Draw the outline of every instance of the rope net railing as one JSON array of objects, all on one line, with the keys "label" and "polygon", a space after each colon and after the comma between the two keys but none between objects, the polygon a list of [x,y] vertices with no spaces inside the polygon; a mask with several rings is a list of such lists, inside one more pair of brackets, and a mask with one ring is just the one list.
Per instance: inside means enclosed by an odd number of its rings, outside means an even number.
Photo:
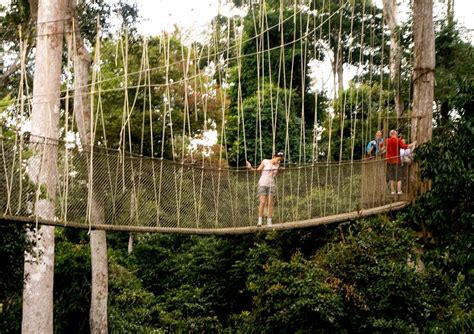
[{"label": "rope net railing", "polygon": [[[257,193],[258,172],[252,170],[211,168],[159,159],[127,155],[123,157],[120,151],[95,146],[92,153],[73,146],[69,143],[42,140],[31,143],[5,138],[1,142],[2,166],[0,170],[0,190],[4,195],[0,201],[1,218],[84,228],[98,228],[112,230],[148,231],[173,230],[235,230],[256,226],[258,198]],[[278,176],[274,219],[276,223],[295,222],[359,211],[394,203],[394,198],[386,194],[384,176],[385,160],[375,159],[349,163],[319,164],[284,168]],[[54,221],[44,222],[34,204],[47,195],[34,179],[42,167],[42,152],[51,147],[56,145],[58,166],[56,201],[56,215]],[[362,186],[362,169],[381,171]],[[96,212],[103,216],[98,220],[90,214],[92,205],[96,206]]]}]

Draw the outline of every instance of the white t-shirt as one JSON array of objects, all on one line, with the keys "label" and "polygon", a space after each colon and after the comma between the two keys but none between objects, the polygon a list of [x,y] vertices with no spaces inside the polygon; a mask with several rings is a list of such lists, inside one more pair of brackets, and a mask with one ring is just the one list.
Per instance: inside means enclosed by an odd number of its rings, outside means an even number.
[{"label": "white t-shirt", "polygon": [[412,155],[410,154],[412,153],[410,148],[406,149],[400,149],[400,157],[402,158],[408,156]]},{"label": "white t-shirt", "polygon": [[271,161],[272,160],[266,159],[261,162],[264,166],[263,170],[261,172],[261,176],[259,180],[259,186],[270,187],[274,187],[275,185],[274,177],[276,176],[279,168],[279,164],[273,165]]}]

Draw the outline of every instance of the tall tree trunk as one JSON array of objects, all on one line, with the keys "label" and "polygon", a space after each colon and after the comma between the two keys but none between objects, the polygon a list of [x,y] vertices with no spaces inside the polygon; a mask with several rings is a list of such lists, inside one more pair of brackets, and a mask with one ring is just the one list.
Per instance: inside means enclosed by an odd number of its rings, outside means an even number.
[{"label": "tall tree trunk", "polygon": [[414,46],[413,83],[414,87],[413,96],[413,112],[415,117],[412,122],[412,141],[416,140],[420,144],[430,141],[432,136],[432,117],[434,93],[435,48],[435,43],[433,21],[433,0],[414,0],[413,5],[413,24]]},{"label": "tall tree trunk", "polygon": [[[90,234],[91,259],[92,271],[91,287],[90,326],[91,333],[108,333],[107,311],[108,289],[108,266],[107,251],[106,232],[102,230],[92,230]],[[89,149],[93,143],[92,137],[91,108],[90,100],[88,92],[88,79],[91,66],[91,57],[84,44],[83,39],[77,31],[71,40],[69,44],[73,51],[75,99],[74,100],[74,114],[82,146]],[[105,224],[105,212],[103,203],[97,190],[93,185],[90,207],[90,220],[97,224]],[[74,27],[71,23],[71,31],[76,30],[77,24],[76,1],[70,0],[69,8],[71,17],[76,23]],[[94,173],[94,170],[90,170],[89,173]]]},{"label": "tall tree trunk", "polygon": [[447,17],[448,25],[452,26],[454,22],[454,0],[447,0]]},{"label": "tall tree trunk", "polygon": [[385,23],[386,23],[390,30],[390,76],[391,86],[394,92],[394,101],[396,114],[399,118],[403,112],[403,105],[401,97],[400,81],[401,61],[401,53],[400,42],[399,27],[397,17],[397,12],[398,10],[396,0],[383,0],[383,10]]},{"label": "tall tree trunk", "polygon": [[338,62],[337,67],[338,88],[337,88],[339,92],[343,92],[344,91],[343,76],[343,64],[344,66],[342,55],[342,48],[343,47],[339,48],[339,55],[337,58]]},{"label": "tall tree trunk", "polygon": [[[47,220],[54,220],[57,176],[57,141],[58,135],[61,62],[64,26],[64,0],[40,0],[38,7],[38,22],[48,22],[37,24],[37,39],[35,59],[35,68],[33,88],[33,103],[32,114],[31,147],[34,153],[29,162],[28,171],[30,179],[35,182],[40,193],[37,197],[34,210],[36,217]],[[43,226],[28,233],[28,237],[34,246],[30,252],[25,253],[22,326],[22,333],[53,333],[53,289],[54,267],[54,227]]]},{"label": "tall tree trunk", "polygon": [[[92,284],[90,314],[90,327],[91,333],[108,333],[107,309],[108,293],[108,265],[107,250],[106,231],[94,230],[91,233],[90,243],[91,249],[92,279]],[[103,216],[101,220],[97,222],[100,223],[104,221]],[[94,211],[100,211],[101,208]]]},{"label": "tall tree trunk", "polygon": [[[412,141],[416,141],[420,144],[430,141],[432,136],[432,126],[434,90],[435,50],[435,43],[433,21],[433,4],[432,0],[414,0],[413,5],[413,25],[414,47],[413,82],[413,108],[412,129]],[[415,196],[420,193],[424,193],[430,189],[430,182],[423,182],[419,181],[414,183],[412,192]],[[416,180],[414,176],[418,173],[416,165],[411,172],[411,179]]]}]

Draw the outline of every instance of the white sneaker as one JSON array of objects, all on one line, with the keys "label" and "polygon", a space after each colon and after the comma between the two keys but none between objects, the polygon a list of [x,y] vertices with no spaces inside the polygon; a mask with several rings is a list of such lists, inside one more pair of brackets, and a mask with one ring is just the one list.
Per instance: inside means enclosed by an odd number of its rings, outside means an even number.
[{"label": "white sneaker", "polygon": [[403,195],[403,192],[402,191],[398,191],[397,194],[399,195]]},{"label": "white sneaker", "polygon": [[258,219],[257,227],[261,227],[262,225],[262,219],[260,216]]},{"label": "white sneaker", "polygon": [[396,195],[396,192],[393,191],[392,190],[391,195]]},{"label": "white sneaker", "polygon": [[267,221],[267,226],[270,227],[272,226],[272,221],[273,220],[269,219]]}]

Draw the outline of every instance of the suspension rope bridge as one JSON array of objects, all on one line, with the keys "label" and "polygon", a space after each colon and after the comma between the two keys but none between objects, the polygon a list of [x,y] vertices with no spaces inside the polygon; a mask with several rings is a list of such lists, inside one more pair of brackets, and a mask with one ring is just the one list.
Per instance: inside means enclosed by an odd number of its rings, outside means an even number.
[{"label": "suspension rope bridge", "polygon": [[[385,163],[384,159],[376,159],[343,163],[302,165],[283,169],[278,177],[275,213],[276,223],[270,229],[256,226],[258,172],[242,169],[205,167],[153,158],[128,156],[124,160],[120,151],[95,147],[92,162],[90,152],[73,147],[67,143],[43,139],[40,144],[26,146],[18,141],[3,138],[0,142],[2,161],[0,172],[1,185],[0,192],[5,195],[0,202],[1,219],[21,222],[80,228],[88,228],[123,231],[204,234],[230,234],[251,233],[263,230],[281,230],[307,227],[345,221],[401,209],[409,204],[408,197],[395,198],[386,194],[384,177]],[[42,166],[41,158],[31,160],[34,153],[45,152],[52,146],[58,149],[59,168],[57,178],[56,217],[52,220],[41,219],[41,212],[34,207],[46,195],[36,179]],[[91,203],[99,209],[102,216],[99,220],[91,218]],[[363,185],[363,172],[368,178]],[[25,159],[30,159],[26,165]]]},{"label": "suspension rope bridge", "polygon": [[[17,129],[0,137],[2,164],[0,168],[0,220],[79,228],[124,231],[207,234],[234,234],[300,228],[340,222],[402,209],[414,199],[408,187],[403,196],[393,197],[387,191],[385,176],[386,161],[381,157],[369,159],[355,159],[355,151],[363,152],[365,144],[377,130],[400,126],[407,119],[412,123],[418,121],[415,117],[389,119],[390,103],[384,95],[384,76],[384,36],[377,36],[375,8],[361,4],[362,15],[356,13],[350,1],[324,2],[317,12],[295,2],[295,9],[289,14],[281,9],[276,24],[268,18],[273,15],[265,5],[250,5],[249,10],[253,18],[253,34],[244,37],[243,18],[227,18],[225,35],[217,19],[208,46],[195,43],[178,46],[169,34],[160,37],[158,42],[143,37],[140,62],[131,68],[129,39],[126,32],[103,50],[99,26],[91,70],[91,80],[80,78],[76,71],[82,55],[85,63],[89,61],[87,47],[75,43],[82,38],[73,20],[65,34],[69,47],[65,72],[73,74],[54,103],[61,104],[63,115],[62,134],[74,134],[79,140],[54,139],[25,135]],[[378,110],[372,110],[375,98],[371,81],[366,96],[358,88],[348,93],[334,82],[333,98],[322,108],[313,82],[308,82],[308,60],[320,60],[327,57],[342,72],[343,60],[357,64],[354,86],[362,85],[362,76],[379,77]],[[272,228],[257,227],[257,185],[259,173],[242,167],[248,159],[256,164],[267,155],[281,149],[288,163],[278,174],[274,220]],[[27,72],[26,42],[20,41],[21,66],[18,98],[2,110],[13,127],[20,127],[35,105],[51,103],[47,96],[29,96]],[[211,129],[216,132],[220,148],[213,152],[195,152],[188,143]],[[250,113],[251,100],[243,93],[248,90],[242,70],[250,61],[254,61],[257,85],[255,109]],[[108,108],[118,100],[122,103],[122,118],[113,139],[107,129],[110,120]],[[55,194],[48,192],[41,177],[51,165],[53,159],[58,169],[51,172],[55,183]],[[342,13],[351,19],[350,30],[344,41],[342,37]],[[111,77],[103,78],[103,70],[109,64],[114,49],[115,68]],[[54,203],[54,216],[45,217],[41,210],[47,200]],[[312,89],[314,98],[309,120],[305,94]],[[372,54],[376,49],[375,39],[381,42],[382,56],[376,63]],[[415,181],[405,165],[405,188]],[[294,32],[290,39],[285,35],[284,26],[292,24]],[[302,90],[302,101],[295,102],[294,89]],[[327,143],[321,143],[323,121],[326,127]],[[229,142],[231,122],[235,123],[233,142]],[[140,129],[133,128],[132,121],[141,118]],[[356,33],[353,23],[358,17],[362,21]],[[343,143],[348,143],[349,156],[343,152]],[[411,124],[405,125],[406,135],[410,136]],[[150,42],[158,53],[150,55]],[[280,34],[277,45],[273,34]],[[147,144],[149,157],[143,156]],[[302,80],[294,84],[294,75]],[[105,50],[110,60],[103,60]],[[230,98],[232,88],[237,96]],[[204,70],[197,65],[204,62]],[[338,69],[333,67],[335,79]]]}]

